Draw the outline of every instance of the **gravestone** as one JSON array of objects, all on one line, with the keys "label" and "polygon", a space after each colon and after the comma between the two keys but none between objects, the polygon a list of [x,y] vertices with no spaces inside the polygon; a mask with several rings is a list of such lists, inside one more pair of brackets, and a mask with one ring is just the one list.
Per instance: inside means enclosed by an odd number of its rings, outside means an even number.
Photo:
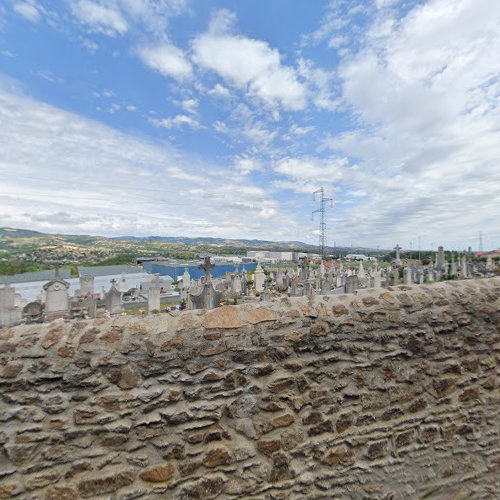
[{"label": "gravestone", "polygon": [[358,275],[359,280],[360,279],[364,279],[366,276],[365,270],[363,266],[363,264],[360,260],[359,264]]},{"label": "gravestone", "polygon": [[489,273],[493,272],[494,269],[493,260],[491,256],[488,256],[487,259],[486,263],[486,267],[485,267],[487,272]]},{"label": "gravestone", "polygon": [[374,269],[372,277],[373,277],[373,288],[381,288],[381,270],[377,268],[378,269]]},{"label": "gravestone", "polygon": [[160,302],[160,289],[161,291],[160,283],[160,279],[158,275],[151,275],[148,290],[148,313],[156,312],[160,312],[161,307]]},{"label": "gravestone", "polygon": [[301,282],[304,283],[309,279],[309,260],[307,257],[303,257],[300,259],[299,268],[299,277]]},{"label": "gravestone", "polygon": [[264,290],[265,274],[259,263],[255,271],[254,278],[254,285],[256,293],[260,293]]},{"label": "gravestone", "polygon": [[187,267],[186,266],[184,272],[182,276],[182,281],[183,287],[187,290],[190,286],[191,282],[191,278]]},{"label": "gravestone", "polygon": [[453,253],[452,253],[451,257],[450,270],[450,274],[452,277],[456,277],[457,275],[458,270],[457,269],[457,264],[455,261],[455,257]]},{"label": "gravestone", "polygon": [[397,268],[392,270],[392,280],[391,284],[396,287],[399,283],[399,269]]},{"label": "gravestone", "polygon": [[34,301],[29,303],[23,308],[22,315],[27,324],[32,323],[39,323],[43,321],[43,315],[44,309],[41,301]]},{"label": "gravestone", "polygon": [[242,287],[243,289],[242,282],[242,277],[238,274],[236,274],[232,282],[232,290],[233,294],[240,296],[242,295]]},{"label": "gravestone", "polygon": [[119,283],[117,287],[120,293],[122,293],[122,294],[128,291],[130,289],[129,288],[126,277],[124,273],[122,273]]},{"label": "gravestone", "polygon": [[468,270],[467,261],[465,255],[463,255],[461,261],[461,277],[465,279],[466,278],[468,278]]},{"label": "gravestone", "polygon": [[22,319],[22,309],[17,306],[15,289],[8,284],[4,287],[0,288],[0,328],[15,325],[20,323]]},{"label": "gravestone", "polygon": [[400,253],[402,249],[398,243],[394,248],[394,249],[396,253],[396,257],[394,261],[394,264],[397,266],[401,265],[401,262]]},{"label": "gravestone", "polygon": [[54,278],[43,286],[46,295],[44,311],[44,319],[48,321],[58,318],[63,318],[68,316],[70,307],[70,303],[68,291],[70,284],[59,276],[59,268],[56,268]]},{"label": "gravestone", "polygon": [[198,294],[189,294],[189,303],[191,308],[196,309],[212,309],[219,307],[224,297],[224,292],[215,290],[212,281],[211,270],[216,266],[210,262],[210,257],[205,257],[203,264],[198,267],[205,271],[205,278],[201,285],[201,289]]},{"label": "gravestone", "polygon": [[80,285],[80,295],[82,296],[93,295],[94,291],[94,276],[88,275],[84,275],[79,277]]},{"label": "gravestone", "polygon": [[92,319],[96,318],[97,306],[96,300],[95,299],[93,295],[87,295],[82,301],[82,306],[85,308],[86,312],[88,318]]},{"label": "gravestone", "polygon": [[443,246],[439,246],[437,255],[436,260],[436,269],[439,271],[444,272],[444,267],[445,261],[444,250]]},{"label": "gravestone", "polygon": [[331,287],[329,282],[328,279],[323,279],[321,286],[320,294],[323,295],[328,295],[331,291]]},{"label": "gravestone", "polygon": [[345,293],[353,293],[358,289],[359,285],[358,276],[356,275],[351,275],[353,276],[349,276],[346,278],[345,289]]},{"label": "gravestone", "polygon": [[336,287],[339,288],[343,286],[344,286],[343,277],[343,275],[339,273],[336,277]]},{"label": "gravestone", "polygon": [[431,266],[427,268],[427,271],[426,282],[432,282],[435,280],[434,271],[433,267]]},{"label": "gravestone", "polygon": [[412,272],[410,268],[409,267],[405,267],[404,270],[404,284],[407,285],[411,285],[412,283]]},{"label": "gravestone", "polygon": [[116,286],[116,282],[113,278],[111,281],[111,287],[109,291],[105,295],[105,306],[110,315],[118,315],[122,313],[121,293]]}]

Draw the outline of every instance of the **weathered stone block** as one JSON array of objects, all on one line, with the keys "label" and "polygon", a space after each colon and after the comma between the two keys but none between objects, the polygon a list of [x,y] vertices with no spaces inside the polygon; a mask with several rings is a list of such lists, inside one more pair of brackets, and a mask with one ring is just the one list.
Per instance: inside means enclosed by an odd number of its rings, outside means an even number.
[{"label": "weathered stone block", "polygon": [[367,457],[373,460],[384,457],[387,453],[388,444],[387,441],[380,441],[369,444],[367,451]]},{"label": "weathered stone block", "polygon": [[176,472],[175,466],[169,462],[168,463],[155,465],[147,469],[139,474],[139,476],[143,481],[155,483],[170,483],[175,478]]},{"label": "weathered stone block", "polygon": [[231,463],[232,459],[231,454],[227,448],[222,446],[217,447],[212,449],[207,452],[203,460],[203,465],[209,468],[214,468],[223,465],[227,465]]},{"label": "weathered stone block", "polygon": [[89,498],[104,494],[116,492],[118,490],[133,483],[134,481],[134,473],[131,469],[126,471],[117,471],[113,473],[109,472],[104,472],[100,475],[90,478],[86,478],[79,481],[77,486],[79,494],[84,498]]},{"label": "weathered stone block", "polygon": [[344,446],[345,447],[339,447],[325,453],[321,460],[324,464],[331,466],[335,466],[339,465],[347,467],[353,465],[355,462],[355,454],[353,450]]}]

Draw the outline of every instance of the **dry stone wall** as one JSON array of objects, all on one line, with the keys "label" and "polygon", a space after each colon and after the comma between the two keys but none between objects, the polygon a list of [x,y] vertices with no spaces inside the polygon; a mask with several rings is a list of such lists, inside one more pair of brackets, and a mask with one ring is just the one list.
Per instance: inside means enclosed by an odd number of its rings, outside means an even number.
[{"label": "dry stone wall", "polygon": [[373,290],[353,295],[292,299],[261,305],[228,306],[211,311],[188,311],[176,316],[158,315],[23,326],[0,331],[0,498],[64,499],[89,498],[177,498],[181,499],[250,498],[485,498],[498,497],[500,473],[499,365],[500,353],[500,278]]}]

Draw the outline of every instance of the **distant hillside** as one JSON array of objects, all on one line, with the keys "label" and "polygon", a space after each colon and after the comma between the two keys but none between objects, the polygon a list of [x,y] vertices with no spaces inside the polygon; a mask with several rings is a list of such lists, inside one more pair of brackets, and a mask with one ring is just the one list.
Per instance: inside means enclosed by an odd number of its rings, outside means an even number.
[{"label": "distant hillside", "polygon": [[[46,262],[50,260],[80,263],[84,260],[88,262],[98,262],[104,259],[113,259],[118,255],[129,255],[146,256],[165,255],[173,257],[190,258],[209,253],[236,253],[242,255],[248,250],[289,251],[317,252],[317,245],[310,244],[299,241],[274,241],[254,239],[234,239],[210,237],[158,236],[139,237],[135,236],[105,237],[100,236],[82,235],[49,234],[31,230],[3,227],[0,231],[0,249],[12,255],[22,253],[29,254],[26,259],[37,262]],[[327,247],[328,253],[374,253],[370,249],[358,247]]]},{"label": "distant hillside", "polygon": [[200,237],[150,236],[146,237],[126,236],[110,238],[118,241],[141,241],[158,242],[179,243],[189,245],[220,245],[252,247],[260,247],[265,248],[270,246],[275,247],[279,246],[285,250],[290,248],[307,248],[313,250],[316,246],[297,241],[275,241],[252,239],[254,240],[240,239],[233,239],[210,237]]},{"label": "distant hillside", "polygon": [[0,237],[19,238],[39,237],[46,236],[45,234],[40,232],[36,231],[21,229],[6,227],[2,227],[0,230]]}]

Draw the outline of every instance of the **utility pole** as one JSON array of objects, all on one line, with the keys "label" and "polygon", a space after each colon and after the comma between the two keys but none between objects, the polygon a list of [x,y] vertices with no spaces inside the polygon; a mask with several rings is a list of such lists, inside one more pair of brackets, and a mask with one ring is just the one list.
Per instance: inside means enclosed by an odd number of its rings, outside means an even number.
[{"label": "utility pole", "polygon": [[421,238],[422,237],[418,236],[418,260],[421,261]]},{"label": "utility pole", "polygon": [[483,252],[483,238],[482,231],[480,231],[479,234],[479,252]]},{"label": "utility pole", "polygon": [[312,212],[312,217],[314,221],[314,214],[318,213],[320,214],[319,235],[319,253],[323,260],[326,256],[326,204],[329,202],[331,208],[333,208],[333,198],[325,198],[324,189],[322,186],[321,188],[313,193],[313,200],[316,201],[316,195],[319,194],[320,208]]}]

